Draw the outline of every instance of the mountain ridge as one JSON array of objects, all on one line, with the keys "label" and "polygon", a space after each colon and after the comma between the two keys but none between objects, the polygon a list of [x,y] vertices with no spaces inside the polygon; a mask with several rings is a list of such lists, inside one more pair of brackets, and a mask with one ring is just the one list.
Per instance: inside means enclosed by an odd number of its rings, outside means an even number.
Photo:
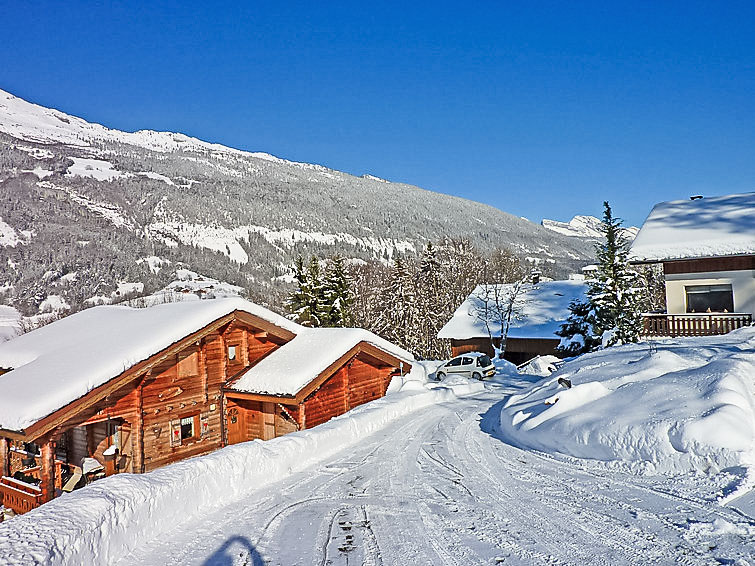
[{"label": "mountain ridge", "polygon": [[[565,236],[491,206],[403,183],[395,183],[367,174],[359,177],[318,165],[285,160],[262,152],[248,152],[192,138],[181,133],[147,131],[123,132],[28,102],[0,90],[0,212],[5,240],[0,241],[0,263],[10,268],[0,282],[9,303],[19,303],[29,311],[39,307],[47,295],[61,293],[68,304],[81,304],[104,289],[112,292],[123,281],[142,281],[148,290],[162,287],[167,275],[151,272],[140,258],[157,257],[253,291],[254,297],[263,300],[281,292],[282,277],[288,274],[294,256],[313,253],[387,262],[396,257],[417,255],[427,242],[450,238],[465,238],[484,251],[503,245],[527,261],[562,275],[591,260],[593,246],[579,238]],[[60,278],[74,272],[83,283],[74,293]]]}]

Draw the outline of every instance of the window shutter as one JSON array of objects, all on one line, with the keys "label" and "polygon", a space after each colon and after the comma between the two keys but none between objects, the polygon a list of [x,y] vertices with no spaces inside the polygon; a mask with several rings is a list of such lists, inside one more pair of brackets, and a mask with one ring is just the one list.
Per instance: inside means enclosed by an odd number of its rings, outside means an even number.
[{"label": "window shutter", "polygon": [[180,420],[170,421],[170,447],[181,446],[181,431]]},{"label": "window shutter", "polygon": [[209,415],[206,413],[202,413],[200,416],[200,434],[202,438],[209,434]]}]

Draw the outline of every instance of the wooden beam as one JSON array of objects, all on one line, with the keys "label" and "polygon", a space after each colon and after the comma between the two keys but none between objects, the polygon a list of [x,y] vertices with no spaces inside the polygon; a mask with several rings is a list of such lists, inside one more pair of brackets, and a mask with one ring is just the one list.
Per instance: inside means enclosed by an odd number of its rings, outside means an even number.
[{"label": "wooden beam", "polygon": [[271,335],[279,338],[287,342],[293,339],[297,335],[290,331],[254,315],[241,311],[236,311],[236,319],[247,325],[261,330]]},{"label": "wooden beam", "polygon": [[269,402],[287,404],[297,404],[295,396],[280,396],[245,392],[226,389],[223,392],[226,397],[230,399],[248,400],[253,401]]},{"label": "wooden beam", "polygon": [[0,476],[10,476],[10,443],[8,439],[4,437],[0,437]]},{"label": "wooden beam", "polygon": [[41,468],[40,473],[41,481],[40,486],[42,494],[41,502],[46,503],[52,500],[55,496],[55,455],[56,441],[53,437],[49,437],[42,445],[41,450]]}]

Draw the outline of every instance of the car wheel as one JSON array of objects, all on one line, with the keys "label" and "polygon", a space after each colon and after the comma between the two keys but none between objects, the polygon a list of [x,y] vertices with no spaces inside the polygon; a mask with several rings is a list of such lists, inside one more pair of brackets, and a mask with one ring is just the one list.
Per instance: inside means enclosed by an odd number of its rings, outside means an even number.
[{"label": "car wheel", "polygon": [[436,378],[439,382],[440,381],[445,378],[445,374],[442,372],[436,372]]},{"label": "car wheel", "polygon": [[482,380],[482,375],[478,372],[473,372],[472,377],[479,380]]}]

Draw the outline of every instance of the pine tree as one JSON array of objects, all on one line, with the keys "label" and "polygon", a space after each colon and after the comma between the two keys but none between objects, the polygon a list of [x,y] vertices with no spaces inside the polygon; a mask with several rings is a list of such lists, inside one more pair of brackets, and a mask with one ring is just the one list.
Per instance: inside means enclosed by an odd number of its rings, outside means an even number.
[{"label": "pine tree", "polygon": [[[593,277],[587,280],[588,286],[588,303],[576,302],[570,306],[571,314],[568,321],[563,325],[559,334],[562,338],[560,349],[566,353],[576,354],[594,349],[601,343],[606,346],[638,341],[642,325],[641,306],[642,291],[638,286],[638,274],[630,268],[627,260],[629,249],[629,245],[621,227],[622,221],[618,218],[614,218],[609,203],[604,201],[604,216],[602,225],[605,241],[596,246],[597,262],[597,269]],[[580,348],[580,341],[584,342]]]},{"label": "pine tree", "polygon": [[300,255],[296,260],[294,268],[297,287],[287,301],[286,306],[291,314],[290,318],[303,326],[314,327],[322,327],[325,316],[323,285],[318,256],[312,256],[306,268]]},{"label": "pine tree", "polygon": [[323,326],[334,327],[343,327],[352,325],[352,319],[350,310],[354,300],[351,281],[345,270],[343,257],[336,255],[331,259],[325,272],[322,286]]},{"label": "pine tree", "polygon": [[567,320],[556,334],[562,338],[560,343],[557,348],[559,351],[567,356],[575,356],[584,352],[593,350],[599,346],[601,342],[600,336],[597,337],[592,334],[595,321],[595,314],[592,306],[589,301],[579,300],[573,300],[569,306],[570,314]]},{"label": "pine tree", "polygon": [[286,300],[285,305],[290,314],[289,318],[296,321],[300,320],[307,305],[307,300],[306,300],[308,284],[306,271],[304,265],[304,260],[300,254],[295,260],[294,267],[294,276],[296,283],[296,288]]},{"label": "pine tree", "polygon": [[415,352],[420,343],[420,336],[421,330],[417,313],[415,286],[413,278],[405,262],[400,258],[395,258],[388,282],[380,295],[380,307],[375,329],[378,334],[398,344],[406,349]]},{"label": "pine tree", "polygon": [[436,359],[442,359],[448,355],[448,346],[437,339],[438,332],[448,319],[449,313],[453,311],[454,306],[449,304],[445,297],[444,288],[444,268],[432,243],[428,242],[421,258],[416,278],[416,285],[417,293],[416,298],[417,314],[422,323],[418,329],[419,341],[417,352],[421,357]]},{"label": "pine tree", "polygon": [[638,285],[638,277],[636,272],[630,268],[628,263],[629,243],[621,229],[622,220],[613,217],[611,208],[608,202],[604,202],[604,215],[602,227],[605,237],[605,242],[597,247],[598,269],[594,278],[588,281],[589,287],[588,295],[595,311],[596,321],[593,334],[602,336],[606,346],[638,341],[642,325],[641,311],[640,307],[641,291]]}]

